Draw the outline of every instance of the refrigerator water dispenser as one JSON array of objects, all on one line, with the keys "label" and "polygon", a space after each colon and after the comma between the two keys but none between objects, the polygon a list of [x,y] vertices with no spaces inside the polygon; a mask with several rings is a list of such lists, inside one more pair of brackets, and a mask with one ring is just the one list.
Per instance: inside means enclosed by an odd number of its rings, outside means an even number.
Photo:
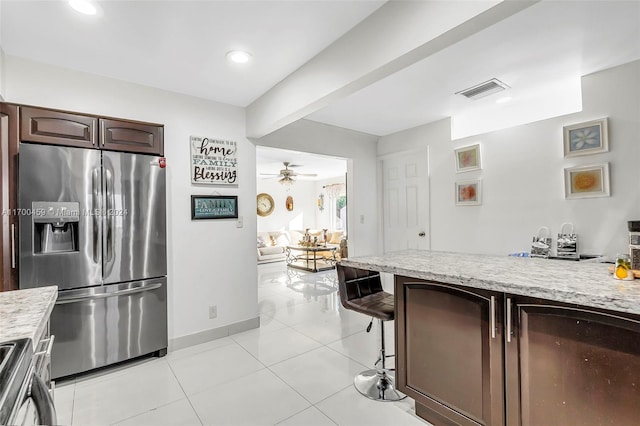
[{"label": "refrigerator water dispenser", "polygon": [[43,254],[79,251],[78,236],[79,214],[79,203],[75,202],[32,202],[32,213],[34,229],[33,235],[34,239],[33,250],[34,254]]}]

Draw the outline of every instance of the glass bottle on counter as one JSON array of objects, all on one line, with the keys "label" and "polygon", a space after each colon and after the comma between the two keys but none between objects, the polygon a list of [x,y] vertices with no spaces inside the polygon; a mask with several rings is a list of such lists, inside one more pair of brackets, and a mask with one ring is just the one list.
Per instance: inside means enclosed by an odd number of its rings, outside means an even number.
[{"label": "glass bottle on counter", "polygon": [[634,274],[631,268],[631,263],[629,255],[625,254],[617,254],[616,259],[613,275],[614,278],[620,280],[634,280]]}]

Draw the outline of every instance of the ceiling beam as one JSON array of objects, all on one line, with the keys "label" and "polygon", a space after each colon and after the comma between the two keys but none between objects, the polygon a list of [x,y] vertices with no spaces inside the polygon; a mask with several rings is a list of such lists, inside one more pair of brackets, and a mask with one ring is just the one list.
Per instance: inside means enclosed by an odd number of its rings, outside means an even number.
[{"label": "ceiling beam", "polygon": [[246,129],[248,138],[259,138],[302,118],[369,85],[413,64],[536,3],[541,0],[412,1],[392,0],[381,7],[343,36],[248,106]]}]

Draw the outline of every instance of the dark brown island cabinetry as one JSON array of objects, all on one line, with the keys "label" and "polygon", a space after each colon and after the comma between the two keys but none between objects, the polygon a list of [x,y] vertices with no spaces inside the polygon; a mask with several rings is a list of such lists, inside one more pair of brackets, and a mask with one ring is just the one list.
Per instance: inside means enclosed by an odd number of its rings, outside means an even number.
[{"label": "dark brown island cabinetry", "polygon": [[512,334],[505,341],[506,367],[507,425],[528,426],[540,425],[623,426],[635,426],[640,424],[640,316],[603,311],[574,305],[569,305],[518,296],[506,296],[505,309],[512,319],[505,322]]},{"label": "dark brown island cabinetry", "polygon": [[436,425],[499,425],[504,423],[504,397],[502,323],[502,295],[497,293],[396,276],[396,378],[398,389],[414,399],[417,414]]},{"label": "dark brown island cabinetry", "polygon": [[417,414],[435,425],[541,426],[594,425],[628,426],[640,424],[640,316],[609,311],[405,277],[396,276],[396,378],[398,389],[415,399]]},{"label": "dark brown island cabinetry", "polygon": [[21,141],[70,146],[89,147],[96,146],[97,142],[97,129],[98,119],[93,117],[58,111],[29,107],[20,107],[20,128],[21,132],[20,137]]}]

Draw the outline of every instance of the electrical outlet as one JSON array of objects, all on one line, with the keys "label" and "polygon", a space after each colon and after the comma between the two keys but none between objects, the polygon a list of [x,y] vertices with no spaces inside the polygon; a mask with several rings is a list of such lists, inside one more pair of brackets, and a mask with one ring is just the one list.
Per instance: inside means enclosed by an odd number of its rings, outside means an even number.
[{"label": "electrical outlet", "polygon": [[209,306],[209,318],[212,319],[216,318],[217,316],[217,305],[212,305],[214,306]]}]

